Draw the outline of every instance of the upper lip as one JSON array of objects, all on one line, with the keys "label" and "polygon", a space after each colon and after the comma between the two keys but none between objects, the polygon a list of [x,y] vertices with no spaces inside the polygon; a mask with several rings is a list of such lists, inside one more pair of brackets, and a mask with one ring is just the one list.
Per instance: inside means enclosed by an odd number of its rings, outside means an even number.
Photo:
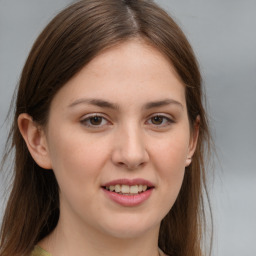
[{"label": "upper lip", "polygon": [[113,180],[102,185],[102,187],[106,187],[118,185],[127,185],[131,186],[136,185],[147,185],[149,187],[154,187],[153,183],[147,180],[141,178],[138,178],[134,179],[119,179]]}]

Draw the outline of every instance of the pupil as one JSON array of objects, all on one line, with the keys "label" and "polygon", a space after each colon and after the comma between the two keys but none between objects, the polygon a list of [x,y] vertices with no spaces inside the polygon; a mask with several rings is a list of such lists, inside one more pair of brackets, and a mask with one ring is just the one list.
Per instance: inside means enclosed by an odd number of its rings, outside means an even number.
[{"label": "pupil", "polygon": [[95,125],[99,125],[102,121],[102,117],[94,116],[96,117],[92,117],[91,120],[90,118],[91,124]]},{"label": "pupil", "polygon": [[154,116],[156,117],[153,117],[152,122],[154,124],[162,124],[163,120],[163,117],[158,116]]}]

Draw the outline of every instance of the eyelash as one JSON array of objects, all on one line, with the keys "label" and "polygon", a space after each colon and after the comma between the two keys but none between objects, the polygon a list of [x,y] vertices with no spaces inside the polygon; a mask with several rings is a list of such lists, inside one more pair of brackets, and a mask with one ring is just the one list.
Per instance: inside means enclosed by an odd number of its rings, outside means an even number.
[{"label": "eyelash", "polygon": [[98,125],[94,125],[90,123],[90,124],[86,122],[92,122],[90,121],[94,118],[100,118],[101,120],[105,120],[106,123],[110,123],[105,117],[100,114],[93,114],[91,115],[87,117],[86,117],[80,121],[82,124],[90,128],[103,128],[101,127],[107,124],[101,125],[102,124]]},{"label": "eyelash", "polygon": [[159,118],[163,120],[161,121],[165,120],[164,124],[162,123],[159,125],[153,124],[151,123],[153,126],[157,128],[164,128],[174,123],[174,121],[170,118],[162,114],[156,114],[152,116],[147,120],[150,120],[152,123],[152,119],[155,118]]},{"label": "eyelash", "polygon": [[[80,121],[81,123],[82,124],[90,128],[94,128],[98,129],[104,127],[104,126],[109,124],[110,123],[103,115],[99,114],[93,114],[91,115],[86,117]],[[150,117],[147,121],[151,121],[151,124],[149,124],[159,129],[159,128],[163,128],[172,124],[174,121],[170,118],[162,114],[154,114],[154,115]],[[102,125],[102,121],[99,125],[90,124],[93,118],[100,118],[101,120],[105,120],[105,124]],[[152,123],[152,119],[154,118],[159,118],[163,120],[161,121],[165,120],[164,125],[162,123],[158,125]],[[89,121],[90,123],[88,123]]]}]

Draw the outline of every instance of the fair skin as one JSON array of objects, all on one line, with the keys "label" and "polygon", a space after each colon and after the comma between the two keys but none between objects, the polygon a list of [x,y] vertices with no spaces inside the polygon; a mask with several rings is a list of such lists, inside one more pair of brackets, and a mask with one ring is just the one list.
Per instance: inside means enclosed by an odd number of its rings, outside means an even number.
[{"label": "fair skin", "polygon": [[[60,187],[60,218],[56,229],[39,244],[54,256],[79,255],[123,255],[158,256],[158,234],[161,221],[172,207],[180,190],[186,166],[190,164],[196,145],[198,134],[198,127],[192,134],[187,114],[185,95],[185,87],[169,61],[157,50],[141,40],[134,39],[104,51],[95,58],[59,90],[52,102],[47,125],[43,128],[36,125],[28,114],[20,114],[18,121],[20,130],[35,161],[44,169],[53,169]],[[118,191],[109,192],[107,182],[122,183],[116,179],[125,179],[126,185],[144,185],[139,183],[148,182],[148,192],[125,192],[120,196]],[[139,202],[126,200],[132,198],[138,194]],[[112,194],[118,194],[119,201],[113,200]],[[148,196],[140,197],[143,193]]]}]

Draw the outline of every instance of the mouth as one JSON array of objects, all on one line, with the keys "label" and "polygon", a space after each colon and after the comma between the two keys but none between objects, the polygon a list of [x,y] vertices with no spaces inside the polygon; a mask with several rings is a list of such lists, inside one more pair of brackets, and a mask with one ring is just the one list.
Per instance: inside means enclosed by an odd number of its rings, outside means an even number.
[{"label": "mouth", "polygon": [[121,195],[132,196],[140,194],[147,191],[148,190],[153,189],[153,186],[150,186],[143,184],[130,185],[126,184],[115,184],[117,185],[113,185],[105,186],[102,188],[108,191],[116,193]]},{"label": "mouth", "polygon": [[151,196],[155,187],[152,183],[143,179],[133,179],[135,180],[119,179],[121,180],[116,180],[103,185],[102,188],[105,193],[104,194],[112,201],[122,206],[123,207],[133,207],[141,205],[148,200]]}]

